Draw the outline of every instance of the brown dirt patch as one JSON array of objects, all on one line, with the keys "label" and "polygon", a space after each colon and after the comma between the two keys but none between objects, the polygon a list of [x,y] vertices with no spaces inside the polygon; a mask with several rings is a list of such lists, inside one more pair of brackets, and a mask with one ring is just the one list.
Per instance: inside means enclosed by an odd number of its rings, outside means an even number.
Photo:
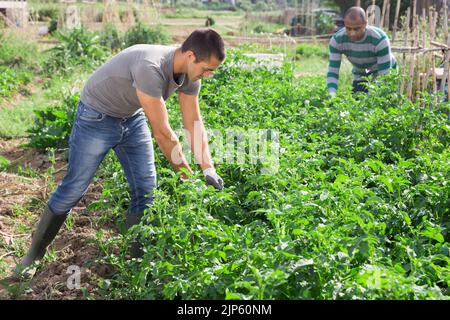
[{"label": "brown dirt patch", "polygon": [[[110,276],[114,271],[112,267],[106,264],[95,261],[103,256],[102,254],[94,243],[92,242],[95,238],[95,230],[90,228],[78,226],[71,230],[63,230],[60,236],[55,240],[54,244],[57,254],[57,260],[47,265],[36,273],[35,277],[30,281],[28,293],[25,296],[26,299],[84,299],[83,290],[90,294],[98,285],[98,279]],[[71,277],[75,269],[80,271],[80,289],[71,287],[74,283]]]},{"label": "brown dirt patch", "polygon": [[[19,283],[0,281],[0,299],[84,299],[83,291],[91,294],[98,285],[99,279],[110,276],[114,271],[110,266],[98,261],[103,255],[96,243],[95,233],[101,229],[106,240],[111,235],[115,235],[119,232],[113,221],[98,222],[102,212],[91,212],[86,215],[86,206],[93,201],[100,198],[102,190],[101,182],[90,186],[87,193],[72,211],[73,227],[69,230],[65,224],[52,244],[56,252],[56,257],[55,261],[42,265],[32,280],[27,283]],[[11,163],[9,172],[0,172],[0,278],[9,275],[24,253],[16,250],[18,241],[27,250],[31,241],[31,232],[25,231],[19,233],[17,229],[18,224],[33,230],[49,194],[55,190],[47,190],[47,182],[42,175],[52,164],[48,156],[34,149],[24,149],[19,146],[28,141],[25,139],[13,139],[9,140],[0,140],[0,155],[8,159]],[[54,178],[58,184],[66,173],[66,158],[64,152],[60,152],[55,155],[56,159]],[[78,266],[81,272],[80,283],[82,290],[68,287],[68,280],[71,275],[69,267]],[[30,168],[38,172],[37,177],[24,177],[13,172],[20,166]],[[23,215],[17,215],[14,210],[15,206],[24,207],[27,212]],[[30,199],[37,199],[37,205],[29,206]]]}]

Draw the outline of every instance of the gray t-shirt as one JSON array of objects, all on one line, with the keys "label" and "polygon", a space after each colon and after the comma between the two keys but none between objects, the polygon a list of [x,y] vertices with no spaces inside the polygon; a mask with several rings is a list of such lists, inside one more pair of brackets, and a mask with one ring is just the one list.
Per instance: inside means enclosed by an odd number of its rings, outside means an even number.
[{"label": "gray t-shirt", "polygon": [[190,81],[186,75],[182,73],[175,81],[173,73],[173,61],[176,48],[159,45],[138,44],[130,47],[119,53],[96,70],[86,83],[80,97],[81,101],[96,110],[111,116],[121,118],[128,117],[139,111],[141,107],[136,92],[136,88],[152,97],[162,97],[165,101],[175,90],[191,95],[198,95],[200,88],[200,80]]}]

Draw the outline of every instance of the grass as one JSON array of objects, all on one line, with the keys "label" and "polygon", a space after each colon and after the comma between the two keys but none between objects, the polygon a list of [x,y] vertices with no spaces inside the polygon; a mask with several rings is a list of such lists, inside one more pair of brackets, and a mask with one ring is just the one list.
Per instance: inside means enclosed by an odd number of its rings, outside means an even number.
[{"label": "grass", "polygon": [[45,55],[40,54],[36,54],[40,49],[37,44],[26,40],[27,39],[22,39],[10,33],[7,37],[0,34],[0,40],[2,41],[2,45],[0,47],[0,60],[1,64],[7,66],[16,68],[31,69],[38,69],[45,57]]},{"label": "grass", "polygon": [[216,17],[236,17],[245,15],[242,11],[236,10],[238,11],[216,10],[206,10],[190,8],[177,8],[175,12],[167,12],[162,14],[161,17],[167,19],[179,19],[183,18],[185,19],[206,18],[207,16]]},{"label": "grass", "polygon": [[286,28],[287,27],[283,24],[266,22],[252,21],[247,21],[245,19],[240,28],[241,33],[246,34],[250,34],[271,33],[276,33]]},{"label": "grass", "polygon": [[[23,205],[16,204],[12,208],[12,217],[5,217],[4,223],[7,225],[13,225],[11,231],[14,236],[8,244],[3,237],[0,237],[0,253],[3,254],[13,252],[15,257],[21,257],[25,254],[28,245],[26,235],[31,234],[33,227],[33,223],[36,219],[35,215],[31,211],[36,206],[35,201],[32,199]],[[0,265],[0,279],[6,277],[8,272],[9,272],[8,263],[6,262]]]},{"label": "grass", "polygon": [[[9,216],[4,216],[3,223],[6,226],[10,226],[10,230],[6,229],[2,231],[10,232],[14,236],[10,242],[6,242],[0,235],[0,255],[10,253],[7,255],[16,259],[25,255],[29,245],[29,239],[28,235],[31,235],[40,216],[35,213],[41,211],[44,205],[44,201],[37,196],[32,196],[26,199],[24,203],[16,203],[11,208],[12,214]],[[55,182],[51,173],[55,170],[52,166],[44,172],[39,171],[23,164],[19,164],[15,166],[8,168],[8,171],[21,176],[33,178],[41,178],[47,182],[46,190],[54,190],[55,186]],[[0,280],[9,276],[12,266],[5,260],[0,258]],[[23,288],[16,288],[12,287],[7,290],[10,298],[19,297],[24,293]],[[56,257],[54,253],[50,249],[48,254],[43,258],[45,262],[53,261]],[[19,290],[14,294],[15,289]]]},{"label": "grass", "polygon": [[38,110],[43,109],[55,102],[59,101],[61,97],[65,92],[80,91],[92,71],[90,70],[84,70],[84,68],[78,68],[77,71],[65,77],[59,77],[52,79],[44,85],[37,87],[36,92],[13,107],[0,109],[0,137],[16,137],[27,136],[27,130],[33,126],[34,122],[34,115],[33,110]]},{"label": "grass", "polygon": [[[318,43],[316,44],[300,44],[296,46],[275,44],[270,46],[257,44],[243,44],[238,46],[239,50],[246,53],[269,53],[274,54],[285,53],[288,60],[295,60],[294,67],[294,73],[297,77],[310,76],[321,76],[326,77],[328,66],[328,46],[325,44]],[[352,83],[351,72],[352,67],[349,61],[345,58],[343,58],[340,72],[339,87],[343,90],[348,90],[351,86]]]},{"label": "grass", "polygon": [[34,43],[22,39],[15,35],[4,36],[0,33],[0,42],[1,40],[0,52],[0,109],[8,99],[18,92],[22,92],[24,94],[29,94],[26,85],[32,81],[33,75],[39,71],[41,63],[45,58],[45,54],[40,54],[36,55],[36,52],[39,52],[39,47]]},{"label": "grass", "polygon": [[311,44],[313,43],[300,43],[297,47],[296,52],[297,54],[305,57],[309,57],[313,56],[322,58],[327,59],[329,55],[329,50],[327,45],[323,43]]}]

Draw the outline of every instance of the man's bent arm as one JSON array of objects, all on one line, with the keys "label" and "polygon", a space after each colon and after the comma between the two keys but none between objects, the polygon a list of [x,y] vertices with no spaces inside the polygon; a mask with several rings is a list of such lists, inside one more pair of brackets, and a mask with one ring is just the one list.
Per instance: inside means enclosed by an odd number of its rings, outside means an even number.
[{"label": "man's bent arm", "polygon": [[327,76],[327,88],[329,93],[334,95],[338,88],[339,72],[342,58],[342,54],[340,50],[339,51],[339,46],[334,37],[332,37],[329,44],[329,64]]},{"label": "man's bent arm", "polygon": [[376,47],[377,63],[378,75],[384,75],[389,73],[391,68],[393,67],[392,63],[392,59],[391,48],[389,40],[387,36],[385,36]]},{"label": "man's bent arm", "polygon": [[170,126],[168,119],[168,115],[165,103],[162,97],[153,97],[148,95],[137,89],[136,92],[141,105],[149,121],[154,136],[159,147],[164,155],[171,164],[174,169],[178,171],[182,168],[186,168],[189,173],[193,173],[184,156],[180,142]]}]

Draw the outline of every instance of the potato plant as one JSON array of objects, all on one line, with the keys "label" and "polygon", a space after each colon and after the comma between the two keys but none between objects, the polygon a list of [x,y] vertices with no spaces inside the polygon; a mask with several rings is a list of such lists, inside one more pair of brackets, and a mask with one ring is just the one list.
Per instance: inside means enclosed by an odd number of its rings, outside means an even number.
[{"label": "potato plant", "polygon": [[[212,79],[202,82],[201,106],[206,127],[223,132],[232,128],[277,130],[280,135],[280,150],[277,171],[266,175],[260,170],[272,164],[246,161],[240,164],[225,161],[217,164],[217,169],[224,178],[226,186],[221,192],[205,186],[200,174],[183,184],[157,150],[158,186],[153,207],[149,208],[143,224],[101,245],[107,262],[116,267],[116,274],[101,283],[98,293],[108,298],[168,299],[448,299],[450,279],[450,209],[449,121],[445,113],[449,104],[434,105],[430,96],[413,103],[397,92],[395,75],[372,84],[368,95],[354,96],[343,93],[331,101],[326,95],[324,79],[319,77],[294,79],[290,63],[275,71],[266,69],[244,70],[238,66],[243,57],[233,53]],[[122,222],[127,205],[127,186],[119,165],[113,157],[107,158],[98,177],[103,180],[103,198],[91,207],[105,210]],[[143,260],[125,260],[126,244],[136,236],[146,246]],[[173,127],[179,126],[179,112],[174,98],[168,103]]]}]

